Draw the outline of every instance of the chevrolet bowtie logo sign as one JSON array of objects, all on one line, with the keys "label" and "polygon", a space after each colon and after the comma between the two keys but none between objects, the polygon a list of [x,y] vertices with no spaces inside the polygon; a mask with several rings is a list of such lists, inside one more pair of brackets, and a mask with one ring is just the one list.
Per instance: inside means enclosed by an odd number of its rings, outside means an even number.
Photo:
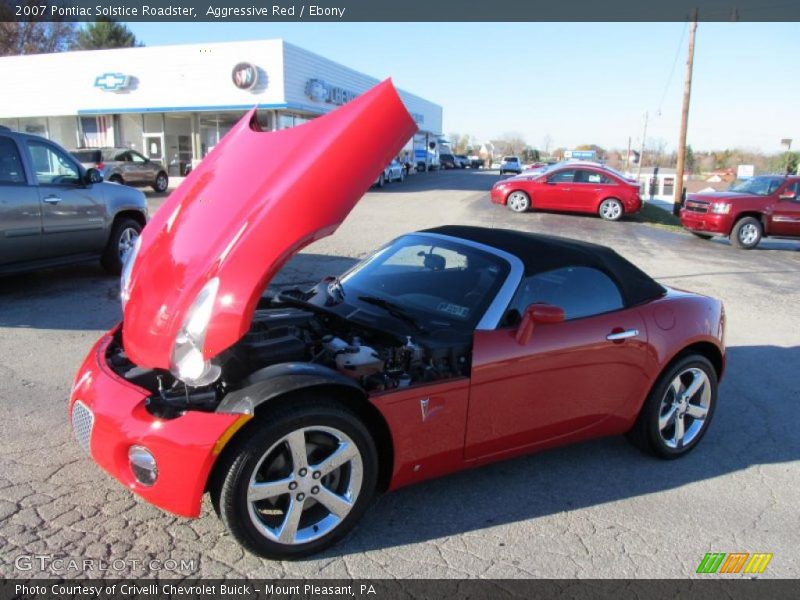
[{"label": "chevrolet bowtie logo sign", "polygon": [[128,88],[130,81],[130,77],[120,73],[105,73],[95,78],[94,87],[107,91],[118,91]]}]

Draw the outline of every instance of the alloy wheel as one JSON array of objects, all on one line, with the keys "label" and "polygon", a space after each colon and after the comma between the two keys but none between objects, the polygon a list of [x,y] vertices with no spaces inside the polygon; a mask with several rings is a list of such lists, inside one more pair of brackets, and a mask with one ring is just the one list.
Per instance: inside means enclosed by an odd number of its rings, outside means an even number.
[{"label": "alloy wheel", "polygon": [[706,373],[701,368],[691,367],[679,373],[670,384],[663,397],[659,409],[658,427],[660,435],[666,446],[672,449],[680,449],[692,443],[700,434],[706,425],[711,403],[712,393],[710,381]]},{"label": "alloy wheel", "polygon": [[361,492],[364,473],[364,466],[358,447],[350,437],[334,427],[315,426],[295,430],[281,438],[264,453],[254,469],[248,485],[247,498],[248,513],[251,521],[262,535],[275,542],[290,545],[304,544],[324,536],[334,530],[351,511]]},{"label": "alloy wheel", "polygon": [[167,178],[163,174],[157,175],[156,183],[156,187],[159,192],[165,191],[167,187]]},{"label": "alloy wheel", "polygon": [[757,226],[751,223],[747,223],[742,226],[739,231],[739,238],[742,244],[748,246],[753,244],[757,241],[759,234]]},{"label": "alloy wheel", "polygon": [[133,248],[139,236],[139,232],[135,229],[131,227],[127,227],[121,232],[118,244],[118,252],[121,263],[124,264],[126,258]]},{"label": "alloy wheel", "polygon": [[529,199],[527,195],[522,192],[512,192],[509,196],[507,202],[510,209],[515,212],[523,212],[528,209],[529,205]]},{"label": "alloy wheel", "polygon": [[600,213],[602,217],[608,220],[616,220],[620,218],[622,214],[622,207],[619,202],[611,200],[605,200],[600,207]]}]

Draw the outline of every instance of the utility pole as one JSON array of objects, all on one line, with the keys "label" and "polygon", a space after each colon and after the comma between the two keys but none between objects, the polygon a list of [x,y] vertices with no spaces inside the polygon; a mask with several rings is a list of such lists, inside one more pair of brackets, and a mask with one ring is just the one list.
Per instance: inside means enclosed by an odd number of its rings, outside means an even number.
[{"label": "utility pole", "polygon": [[624,168],[627,173],[629,166],[629,162],[631,150],[631,137],[629,136],[628,140],[627,151],[625,159],[625,166]]},{"label": "utility pole", "polygon": [[684,191],[684,184],[683,179],[685,167],[686,149],[686,143],[692,79],[696,31],[697,27],[698,11],[695,9],[692,16],[692,22],[690,28],[687,60],[681,119],[681,125],[676,170],[676,178],[675,193],[673,207],[673,214],[678,215],[679,213]]},{"label": "utility pole", "polygon": [[645,143],[646,135],[648,120],[648,114],[646,111],[644,121],[644,125],[640,150],[639,157],[636,180],[637,178],[637,184],[640,180],[641,170],[644,157]]}]

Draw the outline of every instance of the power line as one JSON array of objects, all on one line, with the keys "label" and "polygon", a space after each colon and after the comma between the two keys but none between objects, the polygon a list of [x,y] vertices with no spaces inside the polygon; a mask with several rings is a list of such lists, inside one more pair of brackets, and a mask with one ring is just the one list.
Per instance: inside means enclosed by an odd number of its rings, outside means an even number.
[{"label": "power line", "polygon": [[684,25],[684,26],[680,40],[676,50],[671,69],[658,106],[657,115],[661,117],[661,110],[673,76],[683,45],[683,43],[688,26],[688,20]]}]

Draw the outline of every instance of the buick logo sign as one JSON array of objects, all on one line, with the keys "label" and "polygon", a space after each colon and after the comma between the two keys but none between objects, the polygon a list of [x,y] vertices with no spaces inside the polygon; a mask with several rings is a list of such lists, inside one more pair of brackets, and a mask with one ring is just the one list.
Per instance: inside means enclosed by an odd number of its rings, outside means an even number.
[{"label": "buick logo sign", "polygon": [[258,70],[256,66],[251,63],[245,62],[240,62],[233,67],[232,74],[232,81],[237,88],[244,90],[251,90],[258,84]]}]

